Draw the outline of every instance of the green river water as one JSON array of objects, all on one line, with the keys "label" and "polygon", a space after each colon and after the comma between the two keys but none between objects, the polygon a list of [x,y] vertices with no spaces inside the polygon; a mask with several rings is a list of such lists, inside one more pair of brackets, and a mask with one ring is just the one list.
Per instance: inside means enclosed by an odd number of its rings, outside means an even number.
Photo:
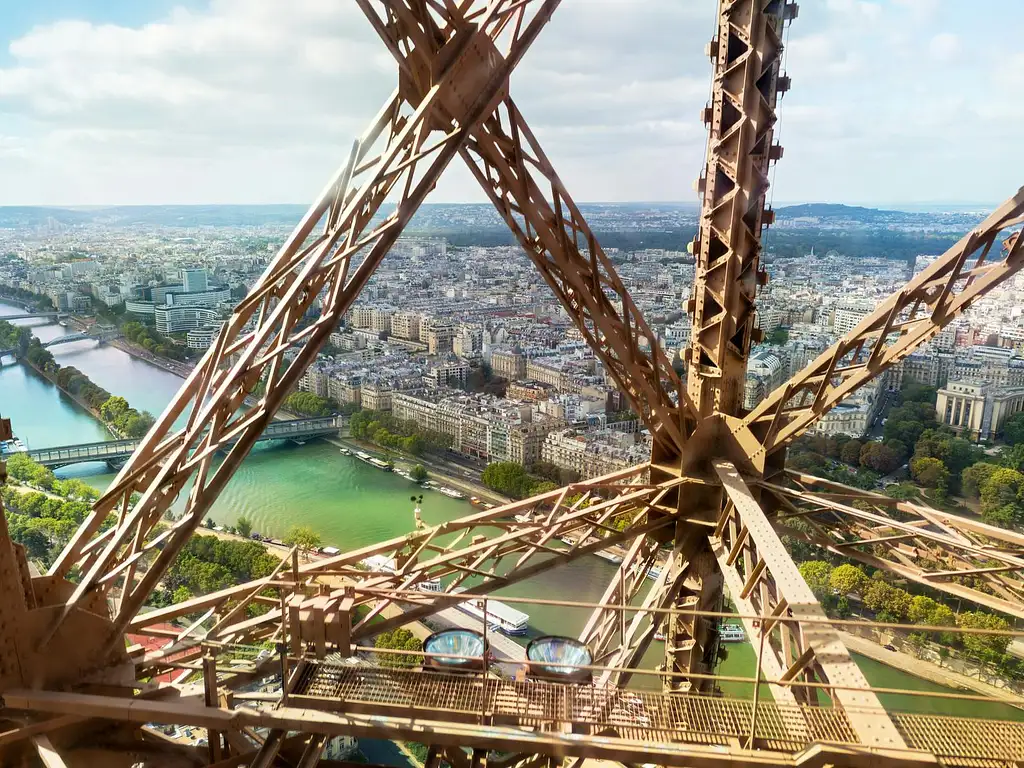
[{"label": "green river water", "polygon": [[[376,470],[321,440],[301,446],[279,442],[259,444],[236,473],[211,510],[212,519],[230,525],[243,513],[252,519],[256,530],[279,538],[293,525],[309,525],[320,533],[325,543],[345,550],[402,535],[414,527],[409,497],[417,487],[399,476]],[[8,363],[0,369],[0,412],[10,418],[15,432],[31,449],[111,439],[106,429],[62,393],[27,367]],[[52,349],[59,364],[76,366],[106,390],[125,397],[132,406],[159,414],[182,384],[181,378],[110,347],[83,340]],[[505,589],[502,594],[543,598],[560,597],[581,602],[596,601],[615,570],[612,564],[592,556]],[[907,697],[883,697],[893,709],[1023,719],[1024,713],[1006,705]],[[577,634],[586,622],[586,610],[530,605],[531,634]],[[871,685],[918,690],[948,690],[872,660],[856,657]],[[427,491],[422,508],[425,522],[432,524],[469,514],[474,510],[469,503]],[[721,666],[721,674],[753,676],[755,652],[747,643],[729,644],[729,658]],[[78,477],[102,489],[114,478],[103,464],[93,463],[63,468],[58,475]],[[31,326],[34,334],[45,341],[70,332],[56,324],[38,321],[14,321]],[[725,683],[723,687],[728,695],[751,696],[750,685]],[[0,316],[20,312],[22,308],[0,304]],[[649,655],[652,666],[661,649],[658,643]]]}]

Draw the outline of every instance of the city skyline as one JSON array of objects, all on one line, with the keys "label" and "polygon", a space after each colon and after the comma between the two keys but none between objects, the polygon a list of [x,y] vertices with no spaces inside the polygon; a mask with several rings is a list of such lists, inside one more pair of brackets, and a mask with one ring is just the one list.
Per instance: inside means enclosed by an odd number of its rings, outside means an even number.
[{"label": "city skyline", "polygon": [[[301,202],[314,196],[395,82],[394,65],[355,6],[308,1],[284,7],[272,2],[62,2],[0,5],[0,25],[10,33],[0,40],[0,173],[8,182],[0,192],[0,204],[70,206],[140,204],[261,204]],[[983,14],[940,0],[896,0],[879,3],[833,0],[801,7],[800,23],[789,40],[785,69],[794,82],[782,105],[780,138],[787,154],[773,194],[778,202],[820,201],[890,207],[915,203],[989,203],[1003,198],[1020,185],[1011,162],[1013,120],[1022,108],[1001,96],[1018,86],[1024,68],[1010,31],[1019,27],[1024,8],[1008,2],[989,2]],[[705,134],[697,115],[707,98],[710,66],[702,51],[712,32],[715,3],[617,2],[584,3],[566,0],[513,79],[518,100],[570,188],[581,201],[694,201],[690,186],[702,166]],[[454,162],[430,201],[452,203],[482,201],[474,181]]]}]

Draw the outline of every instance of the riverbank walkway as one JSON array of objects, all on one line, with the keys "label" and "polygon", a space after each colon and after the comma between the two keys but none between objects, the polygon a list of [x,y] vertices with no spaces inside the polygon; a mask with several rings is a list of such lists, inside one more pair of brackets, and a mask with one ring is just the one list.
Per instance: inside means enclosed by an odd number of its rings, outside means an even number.
[{"label": "riverbank walkway", "polygon": [[839,631],[842,641],[850,650],[896,669],[937,684],[962,690],[972,690],[990,697],[1003,700],[1015,707],[1020,699],[1013,691],[997,687],[979,679],[967,676],[956,671],[916,657],[898,650],[889,650],[873,641],[848,632]]}]

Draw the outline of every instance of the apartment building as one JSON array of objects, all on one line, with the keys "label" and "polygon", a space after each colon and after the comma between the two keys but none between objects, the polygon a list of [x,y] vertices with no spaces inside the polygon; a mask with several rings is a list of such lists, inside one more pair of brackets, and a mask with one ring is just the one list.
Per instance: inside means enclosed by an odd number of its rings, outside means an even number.
[{"label": "apartment building", "polygon": [[407,340],[420,341],[420,336],[421,316],[417,313],[405,311],[399,311],[394,313],[391,319],[391,334]]},{"label": "apartment building", "polygon": [[526,377],[526,358],[518,347],[510,349],[495,350],[491,351],[491,368],[494,375],[512,382],[518,381]]},{"label": "apartment building", "polygon": [[541,450],[541,460],[577,473],[583,479],[596,477],[640,464],[649,458],[650,446],[636,436],[610,429],[591,431],[569,428],[551,432],[544,440]]}]

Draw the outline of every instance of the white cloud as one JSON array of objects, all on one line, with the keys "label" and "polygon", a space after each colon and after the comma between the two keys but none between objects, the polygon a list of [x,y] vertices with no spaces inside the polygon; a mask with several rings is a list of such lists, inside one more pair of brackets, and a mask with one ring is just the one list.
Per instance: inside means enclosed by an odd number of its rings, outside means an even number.
[{"label": "white cloud", "polygon": [[[215,0],[135,27],[65,20],[37,27],[7,42],[10,62],[0,70],[0,203],[302,202],[315,194],[395,85],[396,65],[354,3],[343,0]],[[1015,144],[985,118],[1020,83],[1024,62],[999,57],[997,46],[980,46],[979,31],[942,19],[958,36],[932,27],[938,0],[804,2],[788,42],[786,66],[795,86],[786,97],[780,126],[787,152],[775,176],[788,198],[841,197],[846,190],[865,200],[888,178],[885,197],[915,197],[923,170],[935,177],[950,154],[944,196],[995,197],[1010,170],[989,156],[1008,156]],[[708,97],[711,67],[702,50],[714,31],[715,0],[565,0],[512,78],[512,93],[568,186],[581,199],[693,199],[690,184],[704,162],[705,131],[697,116]],[[452,168],[431,199],[482,199],[471,177]],[[999,16],[1000,29],[1020,28],[1022,3]],[[968,146],[978,155],[969,172],[953,171]],[[929,193],[944,183],[930,176]],[[1010,35],[1002,49],[1016,52]]]},{"label": "white cloud", "polygon": [[940,5],[940,0],[896,0],[896,4],[907,9],[919,20],[928,20],[933,18]]},{"label": "white cloud", "polygon": [[929,52],[933,59],[942,62],[948,62],[958,57],[961,50],[961,42],[958,35],[951,33],[940,33],[933,36],[929,42]]}]

